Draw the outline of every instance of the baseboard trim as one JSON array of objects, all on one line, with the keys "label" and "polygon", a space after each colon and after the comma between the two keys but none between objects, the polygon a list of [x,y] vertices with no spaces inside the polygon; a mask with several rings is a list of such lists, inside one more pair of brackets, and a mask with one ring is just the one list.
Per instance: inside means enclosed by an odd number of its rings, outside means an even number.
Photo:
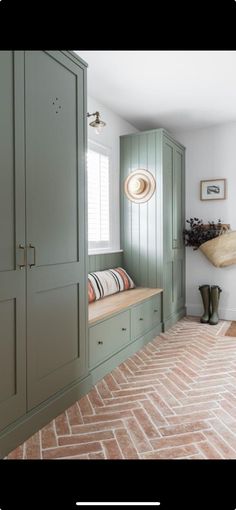
[{"label": "baseboard trim", "polygon": [[6,455],[17,447],[38,431],[66,409],[72,405],[85,394],[88,393],[92,386],[92,381],[90,373],[86,378],[69,387],[66,391],[61,392],[31,411],[2,431],[0,435],[0,458],[4,458]]},{"label": "baseboard trim", "polygon": [[[234,309],[219,307],[219,318],[222,320],[236,321],[236,309]],[[187,304],[187,315],[194,316],[201,316],[203,313],[203,309],[202,305]]]},{"label": "baseboard trim", "polygon": [[92,384],[94,385],[98,381],[124,361],[130,356],[136,352],[162,332],[163,327],[161,323],[152,330],[136,340],[129,344],[127,346],[107,360],[101,363],[100,365],[93,369],[91,369]]},{"label": "baseboard trim", "polygon": [[168,318],[168,319],[163,322],[163,331],[165,331],[169,329],[171,327],[179,320],[185,316],[186,316],[186,309],[184,306],[183,308],[176,313],[175,313]]}]

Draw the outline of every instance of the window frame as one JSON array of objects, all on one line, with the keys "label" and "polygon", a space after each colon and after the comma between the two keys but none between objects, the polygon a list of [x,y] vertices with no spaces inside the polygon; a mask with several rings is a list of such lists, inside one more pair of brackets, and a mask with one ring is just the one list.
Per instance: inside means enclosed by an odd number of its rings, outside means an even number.
[{"label": "window frame", "polygon": [[[113,198],[114,194],[114,179],[112,178],[113,174],[113,167],[112,152],[110,147],[101,144],[89,139],[88,142],[88,153],[90,149],[91,150],[107,156],[109,161],[108,176],[109,174],[109,184],[108,188],[109,198],[109,241],[89,241],[88,237],[88,254],[90,255],[102,253],[109,253],[117,251],[115,246],[116,242],[116,233],[113,227],[115,218],[114,202]],[[88,167],[88,155],[87,158],[87,175],[89,170]],[[88,181],[88,174],[87,179]],[[88,209],[87,212],[88,215]]]}]

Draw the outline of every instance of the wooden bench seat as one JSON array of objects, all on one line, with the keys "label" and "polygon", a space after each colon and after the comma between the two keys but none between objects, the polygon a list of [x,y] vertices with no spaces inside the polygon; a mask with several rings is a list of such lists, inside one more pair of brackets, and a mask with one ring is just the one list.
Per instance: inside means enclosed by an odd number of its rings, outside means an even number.
[{"label": "wooden bench seat", "polygon": [[137,287],[139,288],[132,289],[109,296],[95,302],[89,304],[89,326],[99,321],[106,319],[110,316],[114,314],[118,313],[134,305],[146,300],[151,297],[161,293],[163,289],[155,288],[147,288]]}]

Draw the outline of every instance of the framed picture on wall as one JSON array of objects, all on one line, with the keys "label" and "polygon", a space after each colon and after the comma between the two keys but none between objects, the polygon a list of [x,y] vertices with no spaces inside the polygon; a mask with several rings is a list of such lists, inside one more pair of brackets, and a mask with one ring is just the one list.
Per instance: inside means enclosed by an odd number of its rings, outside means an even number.
[{"label": "framed picture on wall", "polygon": [[215,179],[211,180],[201,180],[200,185],[200,199],[203,200],[221,200],[226,199],[226,179]]}]

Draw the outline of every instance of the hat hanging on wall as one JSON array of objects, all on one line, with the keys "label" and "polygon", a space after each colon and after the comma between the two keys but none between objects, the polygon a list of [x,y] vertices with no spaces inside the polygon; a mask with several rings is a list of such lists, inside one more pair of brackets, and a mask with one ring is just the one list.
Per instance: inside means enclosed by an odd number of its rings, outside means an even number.
[{"label": "hat hanging on wall", "polygon": [[128,199],[136,203],[143,203],[149,200],[152,196],[156,188],[156,182],[154,176],[148,171],[144,169],[137,169],[127,176],[124,183],[124,191]]}]

